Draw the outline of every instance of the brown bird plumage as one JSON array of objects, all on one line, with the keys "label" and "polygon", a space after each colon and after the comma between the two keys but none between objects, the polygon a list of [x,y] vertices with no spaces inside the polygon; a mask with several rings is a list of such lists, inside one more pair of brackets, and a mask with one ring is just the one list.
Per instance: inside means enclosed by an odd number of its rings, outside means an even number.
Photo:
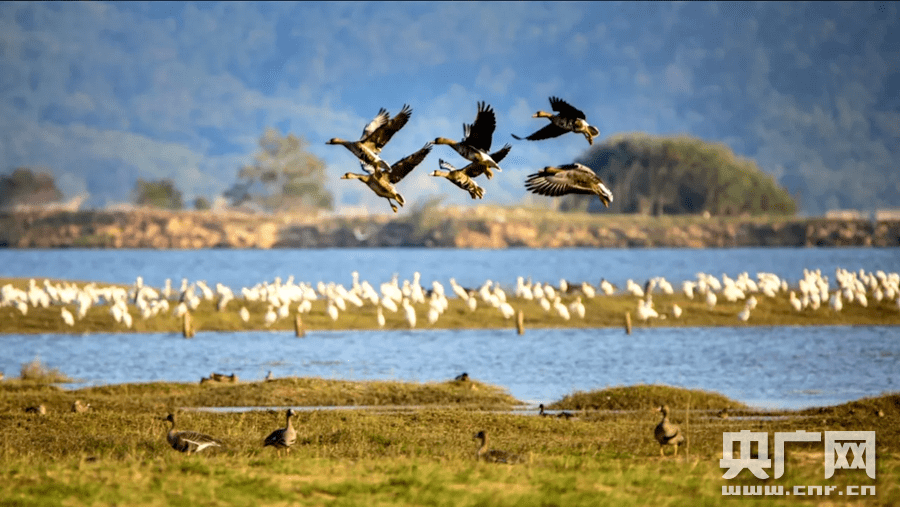
[{"label": "brown bird plumage", "polygon": [[505,451],[493,449],[488,449],[488,438],[485,431],[480,431],[473,436],[473,438],[482,441],[476,454],[476,459],[497,463],[505,463],[509,464],[518,463],[522,461],[521,457],[515,454]]},{"label": "brown bird plumage", "polygon": [[205,434],[194,431],[185,431],[175,432],[176,423],[174,414],[169,414],[164,420],[171,423],[171,427],[167,434],[167,441],[172,448],[178,451],[188,453],[199,452],[208,447],[217,447],[221,446],[222,442],[215,438]]},{"label": "brown bird plumage", "polygon": [[379,155],[382,149],[390,140],[396,132],[403,128],[410,119],[412,110],[408,105],[404,105],[401,111],[391,119],[386,109],[382,108],[373,120],[364,128],[361,138],[357,141],[349,141],[339,138],[332,138],[325,144],[337,144],[342,145],[354,154],[361,162],[365,166],[377,167],[388,173],[391,169],[387,162],[381,159]]},{"label": "brown bird plumage", "polygon": [[600,178],[588,167],[578,163],[573,163],[559,166],[549,166],[537,173],[532,174],[527,177],[525,187],[531,192],[539,195],[552,196],[558,196],[568,194],[596,194],[607,208],[613,200],[613,195]]},{"label": "brown bird plumage", "polygon": [[291,418],[295,413],[292,409],[288,409],[286,413],[286,426],[275,430],[267,436],[264,442],[264,446],[274,446],[278,452],[284,448],[288,453],[291,446],[295,443],[297,435],[296,431],[292,424]]},{"label": "brown bird plumage", "polygon": [[[572,106],[563,100],[556,97],[549,98],[552,109],[559,114],[554,114],[543,111],[539,111],[532,116],[536,118],[548,118],[551,123],[523,139],[534,141],[557,137],[568,132],[582,133],[591,146],[594,138],[600,135],[599,129],[588,124],[582,111]],[[515,139],[522,140],[523,138],[512,134]]]},{"label": "brown bird plumage", "polygon": [[685,439],[679,428],[668,420],[669,406],[663,405],[656,410],[662,413],[663,418],[656,427],[654,433],[656,439],[660,445],[660,456],[664,455],[664,449],[666,445],[672,445],[676,447],[673,455],[677,456],[678,447]]}]

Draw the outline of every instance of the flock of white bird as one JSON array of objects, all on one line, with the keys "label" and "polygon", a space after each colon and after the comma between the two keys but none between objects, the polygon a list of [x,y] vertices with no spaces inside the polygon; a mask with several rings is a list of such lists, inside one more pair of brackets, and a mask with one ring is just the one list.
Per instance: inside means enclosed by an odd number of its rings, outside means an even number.
[{"label": "flock of white bird", "polygon": [[[0,287],[0,307],[13,307],[26,316],[30,308],[60,306],[60,319],[69,327],[85,317],[91,306],[108,305],[112,322],[130,329],[133,324],[132,309],[144,320],[167,314],[180,318],[197,308],[203,300],[214,301],[219,311],[227,311],[229,306],[241,305],[237,313],[246,324],[251,317],[245,302],[264,302],[268,308],[262,320],[267,327],[294,314],[311,313],[313,302],[325,298],[325,314],[335,322],[349,308],[375,307],[378,327],[385,326],[384,311],[402,313],[410,329],[417,326],[416,305],[427,305],[426,321],[433,326],[449,306],[448,295],[440,281],[432,281],[430,290],[422,286],[420,273],[416,272],[411,280],[399,281],[398,275],[376,288],[353,271],[350,289],[338,283],[295,283],[293,275],[283,282],[279,278],[240,289],[240,298],[228,287],[218,282],[212,289],[203,281],[182,280],[180,289],[174,290],[169,279],[160,291],[145,284],[140,276],[131,287],[107,286],[89,283],[80,287],[73,283],[52,283],[45,279],[41,285],[31,278],[26,291],[9,284]],[[786,280],[772,273],[760,273],[754,278],[745,272],[735,278],[698,273],[695,279],[682,282],[681,290],[688,299],[701,298],[711,310],[720,299],[733,303],[744,300],[744,307],[736,317],[741,321],[748,321],[760,298],[775,298],[780,294],[789,294],[788,301],[795,312],[814,311],[826,306],[833,312],[839,312],[847,305],[868,306],[870,297],[875,302],[892,301],[900,312],[900,275],[894,273],[857,271],[853,272],[838,268],[831,280],[819,270],[806,270],[793,291]],[[652,278],[642,286],[629,279],[622,291],[604,279],[596,287],[587,282],[573,283],[562,280],[555,286],[518,277],[512,293],[519,300],[536,302],[547,313],[567,321],[574,317],[584,319],[586,310],[582,298],[591,299],[603,295],[630,294],[637,298],[636,317],[642,321],[657,318],[680,318],[684,311],[675,303],[662,314],[654,307],[652,293],[674,294],[676,289],[663,277]],[[481,305],[498,311],[506,319],[512,319],[516,313],[501,285],[488,279],[479,288],[465,288],[450,277],[449,282],[452,295],[464,302],[471,312]],[[563,304],[563,296],[571,301]]]}]

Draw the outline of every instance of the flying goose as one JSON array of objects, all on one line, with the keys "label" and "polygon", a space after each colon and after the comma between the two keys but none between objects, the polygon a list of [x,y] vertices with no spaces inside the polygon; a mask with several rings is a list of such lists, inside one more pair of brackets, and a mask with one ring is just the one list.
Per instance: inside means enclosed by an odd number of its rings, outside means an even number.
[{"label": "flying goose", "polygon": [[439,158],[439,166],[446,170],[436,170],[431,173],[431,176],[440,177],[444,177],[458,187],[469,192],[471,198],[476,199],[483,198],[484,194],[484,189],[475,183],[475,181],[467,175],[464,169],[457,169],[447,162]]},{"label": "flying goose", "polygon": [[[493,177],[493,172],[489,163],[482,161],[478,161],[476,162],[472,162],[461,169],[468,176],[471,178],[475,178],[480,175],[485,174],[489,180]],[[490,154],[490,158],[496,163],[498,163],[504,159],[511,149],[512,145],[506,144],[502,149]],[[500,170],[499,167],[496,169]]]},{"label": "flying goose", "polygon": [[677,456],[678,445],[684,442],[684,436],[676,425],[669,422],[668,417],[669,409],[667,405],[663,405],[656,410],[662,413],[663,418],[656,427],[654,434],[656,439],[660,445],[660,455],[664,456],[663,448],[667,445],[675,445],[675,450],[673,456]]},{"label": "flying goose", "polygon": [[286,427],[277,429],[267,436],[264,442],[264,446],[273,446],[277,449],[275,451],[280,453],[280,449],[285,449],[287,453],[296,440],[297,433],[292,424],[291,418],[295,413],[292,409],[288,409],[286,413]]},{"label": "flying goose", "polygon": [[485,164],[491,168],[501,170],[492,156],[488,154],[492,143],[492,138],[496,125],[496,118],[493,109],[484,102],[479,102],[477,115],[473,124],[463,124],[464,138],[459,142],[443,137],[439,137],[434,140],[434,144],[442,144],[451,146],[455,151],[468,160]]},{"label": "flying goose", "polygon": [[363,131],[361,138],[357,141],[349,141],[338,138],[332,138],[326,144],[336,144],[343,145],[360,160],[364,168],[371,167],[376,167],[386,171],[391,171],[390,167],[379,155],[383,147],[389,142],[393,135],[403,127],[410,119],[412,110],[408,105],[404,105],[401,111],[391,119],[386,109],[382,108],[373,120],[367,124]]},{"label": "flying goose", "polygon": [[525,187],[531,192],[539,195],[556,196],[567,194],[596,194],[607,208],[613,200],[613,194],[604,184],[600,178],[588,167],[578,163],[557,166],[549,166],[537,173],[528,176]]},{"label": "flying goose", "polygon": [[480,431],[472,437],[475,439],[481,440],[481,444],[476,454],[476,459],[483,459],[484,461],[498,463],[505,463],[509,464],[521,462],[522,460],[518,455],[510,453],[506,451],[487,448],[488,444],[488,438],[485,431]]},{"label": "flying goose", "polygon": [[423,148],[397,162],[384,171],[374,166],[368,166],[367,170],[371,169],[371,174],[346,173],[341,179],[359,179],[379,196],[387,199],[392,209],[395,213],[399,210],[392,200],[403,206],[405,202],[403,197],[396,190],[393,185],[400,181],[425,159],[432,147],[432,143],[427,143]]},{"label": "flying goose", "polygon": [[164,420],[173,423],[167,434],[167,440],[173,449],[186,453],[199,452],[208,447],[217,447],[221,446],[221,441],[208,435],[193,431],[185,431],[175,432],[175,416],[170,413]]},{"label": "flying goose", "polygon": [[[583,112],[557,97],[549,97],[551,108],[559,114],[554,114],[543,111],[539,111],[533,115],[533,118],[548,118],[551,123],[523,139],[532,141],[541,140],[557,137],[568,132],[582,133],[591,146],[594,138],[600,135],[599,129],[587,123]],[[524,138],[511,134],[515,139],[521,140]]]}]

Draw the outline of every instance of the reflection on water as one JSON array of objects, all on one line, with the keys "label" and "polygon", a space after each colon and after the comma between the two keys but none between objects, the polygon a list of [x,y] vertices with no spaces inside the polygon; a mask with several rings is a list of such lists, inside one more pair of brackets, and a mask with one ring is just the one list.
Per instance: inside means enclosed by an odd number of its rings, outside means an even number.
[{"label": "reflection on water", "polygon": [[464,371],[477,380],[507,388],[514,397],[530,403],[553,402],[574,391],[635,384],[663,384],[715,391],[758,408],[797,408],[834,404],[897,390],[898,370],[896,360],[900,347],[894,327],[743,327],[735,328],[638,328],[629,336],[619,329],[534,329],[519,337],[514,330],[368,331],[312,332],[300,340],[288,332],[201,333],[189,341],[176,334],[5,335],[0,370],[13,377],[21,365],[38,355],[43,363],[87,384],[162,381],[196,382],[211,372],[235,373],[243,380],[262,380],[270,369],[275,377],[302,376],[353,380],[386,379],[424,382],[449,380]]}]

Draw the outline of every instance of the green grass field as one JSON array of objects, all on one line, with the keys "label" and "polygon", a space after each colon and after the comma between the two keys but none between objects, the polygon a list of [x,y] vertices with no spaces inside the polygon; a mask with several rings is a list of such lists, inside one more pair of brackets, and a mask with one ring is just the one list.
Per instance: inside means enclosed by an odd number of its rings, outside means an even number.
[{"label": "green grass field", "polygon": [[[511,410],[522,405],[499,388],[476,381],[432,383],[352,382],[305,378],[286,378],[268,382],[196,384],[130,384],[66,390],[38,381],[6,380],[0,383],[0,505],[707,505],[723,504],[722,486],[836,486],[835,495],[849,486],[876,485],[875,497],[766,497],[766,504],[830,504],[893,505],[900,502],[898,446],[900,442],[900,395],[886,395],[828,408],[762,413],[714,393],[661,386],[621,387],[569,395],[549,408],[570,410],[576,418],[538,417],[533,411]],[[874,430],[877,435],[877,478],[872,482],[862,470],[839,470],[832,479],[824,480],[822,443],[790,444],[783,478],[761,481],[745,470],[735,480],[722,479],[722,432],[747,429],[770,433],[779,431]],[[293,420],[299,436],[291,451],[282,457],[261,444],[268,433],[284,425],[284,411],[267,410],[217,413],[192,409],[213,406],[305,406]],[[175,451],[166,444],[167,425],[160,419],[170,412],[178,414],[179,428],[204,432],[220,438],[225,446],[189,456]],[[652,409],[662,402],[672,407],[671,419],[687,435],[687,443],[674,458],[670,447],[662,458],[652,432],[661,417]],[[488,431],[491,446],[519,454],[525,462],[513,465],[476,461],[474,432]],[[86,414],[70,411],[75,399],[92,405]],[[25,406],[44,404],[47,415],[26,413]],[[715,413],[728,406],[731,416],[722,420]]]}]

